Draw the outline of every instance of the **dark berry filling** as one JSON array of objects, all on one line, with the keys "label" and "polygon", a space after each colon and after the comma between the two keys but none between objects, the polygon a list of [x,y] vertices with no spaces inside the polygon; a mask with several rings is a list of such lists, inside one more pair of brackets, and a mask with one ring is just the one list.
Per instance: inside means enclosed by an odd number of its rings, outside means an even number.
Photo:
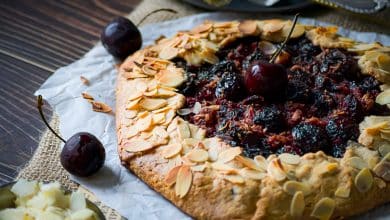
[{"label": "dark berry filling", "polygon": [[269,63],[270,56],[263,53],[258,47],[258,38],[247,38],[241,39],[222,49],[218,53],[221,62],[212,65],[190,66],[181,60],[176,60],[176,64],[186,69],[187,81],[180,89],[186,97],[186,107],[191,109],[197,101],[201,104],[202,108],[197,114],[192,113],[183,117],[187,120],[207,130],[207,136],[218,136],[231,145],[244,147],[244,155],[251,157],[258,155],[268,156],[269,154],[286,152],[300,155],[321,150],[336,157],[342,157],[348,140],[357,140],[359,133],[358,125],[366,115],[377,114],[384,115],[389,113],[385,107],[375,104],[375,98],[380,92],[379,83],[375,78],[361,74],[354,54],[342,49],[323,49],[313,45],[305,36],[301,38],[289,41],[283,53],[283,60],[277,65]]}]

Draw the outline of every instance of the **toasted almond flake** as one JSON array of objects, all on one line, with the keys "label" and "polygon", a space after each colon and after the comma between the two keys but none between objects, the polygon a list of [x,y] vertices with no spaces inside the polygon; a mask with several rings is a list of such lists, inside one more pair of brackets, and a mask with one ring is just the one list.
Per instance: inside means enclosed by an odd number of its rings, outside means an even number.
[{"label": "toasted almond flake", "polygon": [[336,189],[335,194],[335,196],[342,198],[349,198],[351,189],[349,186],[340,186]]},{"label": "toasted almond flake", "polygon": [[190,130],[188,124],[186,122],[180,121],[177,127],[177,131],[179,135],[179,138],[183,140],[187,138],[190,138],[191,136]]},{"label": "toasted almond flake", "polygon": [[290,215],[293,217],[298,218],[302,217],[305,206],[304,195],[302,192],[298,191],[293,196],[290,207]]},{"label": "toasted almond flake", "polygon": [[235,160],[239,161],[241,163],[251,169],[257,170],[259,171],[263,171],[265,170],[261,167],[256,164],[258,163],[255,163],[255,161],[249,158],[247,158],[242,156],[239,156],[235,157]]},{"label": "toasted almond flake", "polygon": [[268,41],[262,41],[260,42],[259,42],[258,46],[261,51],[266,55],[270,55],[274,54],[277,50],[277,47],[275,45]]},{"label": "toasted almond flake", "polygon": [[218,28],[226,28],[231,27],[234,23],[230,21],[225,21],[227,22],[217,22],[213,24],[213,27]]},{"label": "toasted almond flake", "polygon": [[333,213],[335,206],[336,206],[336,202],[332,199],[328,197],[323,197],[325,198],[320,199],[315,205],[313,210],[310,216],[313,217],[323,220],[325,220],[330,219]]},{"label": "toasted almond flake", "polygon": [[111,107],[104,103],[103,102],[91,101],[92,107],[93,111],[99,112],[108,113],[112,111]]},{"label": "toasted almond flake", "polygon": [[87,86],[89,85],[89,80],[83,76],[80,76],[80,79],[83,84]]},{"label": "toasted almond flake", "polygon": [[135,86],[137,91],[142,93],[146,91],[147,91],[148,87],[146,82],[142,81],[138,81]]},{"label": "toasted almond flake", "polygon": [[205,130],[201,128],[199,128],[193,137],[194,138],[199,140],[203,140],[206,136],[206,130]]},{"label": "toasted almond flake", "polygon": [[258,166],[262,168],[263,170],[267,170],[267,161],[263,156],[259,155],[258,155],[254,157],[254,160]]},{"label": "toasted almond flake", "polygon": [[218,162],[213,162],[215,163],[211,163],[211,167],[216,170],[221,171],[224,173],[230,174],[237,173],[237,170],[234,168],[226,164]]},{"label": "toasted almond flake", "polygon": [[339,166],[338,163],[334,162],[335,163],[328,163],[326,167],[328,173],[333,173],[337,171]]},{"label": "toasted almond flake", "polygon": [[387,182],[385,182],[381,179],[377,177],[374,177],[374,180],[377,186],[381,189],[385,188],[387,184],[385,183]]},{"label": "toasted almond flake", "polygon": [[238,27],[239,31],[240,31],[244,34],[249,35],[257,34],[256,33],[258,29],[257,22],[253,20],[247,20],[240,22],[240,23]]},{"label": "toasted almond flake", "polygon": [[271,21],[269,22],[265,24],[264,24],[262,28],[264,32],[272,33],[280,31],[284,26],[285,24],[283,22],[279,21]]},{"label": "toasted almond flake", "polygon": [[162,108],[152,111],[152,112],[156,114],[159,113],[166,113],[173,108],[170,108],[172,107],[167,106],[163,108]]},{"label": "toasted almond flake", "polygon": [[159,58],[169,60],[174,58],[178,55],[179,51],[178,49],[171,46],[167,46],[165,47],[161,50],[159,54]]},{"label": "toasted almond flake", "polygon": [[382,157],[384,157],[386,155],[390,152],[390,145],[388,144],[384,144],[380,146],[379,145],[378,150],[379,152]]},{"label": "toasted almond flake", "polygon": [[242,176],[236,175],[224,175],[223,178],[228,181],[235,184],[243,184],[245,182],[244,178],[240,177]]},{"label": "toasted almond flake", "polygon": [[308,184],[301,182],[291,180],[286,182],[285,182],[283,186],[283,190],[287,193],[291,195],[293,195],[297,192],[300,191],[306,196],[310,194],[312,190],[311,191],[311,187]]},{"label": "toasted almond flake", "polygon": [[175,188],[176,195],[182,198],[185,196],[186,196],[190,189],[192,184],[192,174],[191,170],[189,166],[184,165],[179,168],[177,175],[177,176]]},{"label": "toasted almond flake", "polygon": [[191,161],[200,163],[201,162],[207,161],[208,157],[208,152],[206,150],[200,149],[193,149],[187,153],[186,157],[191,160]]},{"label": "toasted almond flake", "polygon": [[146,98],[145,98],[144,98],[140,101],[139,106],[143,108],[150,111],[165,107],[168,103],[165,99]]},{"label": "toasted almond flake", "polygon": [[197,165],[195,162],[191,161],[188,157],[185,156],[181,157],[181,158],[184,165],[193,166]]},{"label": "toasted almond flake", "polygon": [[192,110],[188,108],[182,108],[184,109],[179,109],[177,110],[177,114],[183,116],[188,115],[192,113]]},{"label": "toasted almond flake", "polygon": [[170,111],[169,109],[165,115],[165,123],[164,121],[163,125],[167,125],[174,119],[175,115],[175,111],[172,109],[170,109]]},{"label": "toasted almond flake", "polygon": [[139,118],[136,123],[135,126],[138,130],[139,131],[145,131],[149,129],[152,125],[152,119],[153,121],[151,114],[148,114],[148,115],[142,118]]},{"label": "toasted almond flake", "polygon": [[381,105],[390,104],[390,90],[386,90],[386,91],[380,93],[376,98],[376,103],[380,104]]},{"label": "toasted almond flake", "polygon": [[378,48],[379,47],[381,46],[377,43],[369,43],[371,44],[359,43],[361,44],[357,44],[352,48],[348,48],[349,51],[359,52],[360,51],[367,51]]},{"label": "toasted almond flake", "polygon": [[362,159],[363,158],[357,157],[352,157],[347,160],[350,165],[355,168],[360,170],[364,168],[368,168],[368,166],[367,162]]},{"label": "toasted almond flake", "polygon": [[165,122],[165,113],[155,113],[157,114],[153,114],[153,123],[156,124],[160,124]]},{"label": "toasted almond flake", "polygon": [[371,189],[373,181],[373,177],[370,170],[367,168],[363,168],[357,175],[355,178],[355,182],[354,180],[355,185],[359,192],[363,193],[366,192]]},{"label": "toasted almond flake", "polygon": [[168,133],[164,127],[160,126],[156,126],[153,130],[153,135],[158,136],[160,138],[166,139],[170,137],[169,136]]},{"label": "toasted almond flake", "polygon": [[155,146],[154,144],[148,141],[137,139],[133,140],[131,140],[126,142],[124,145],[124,149],[129,152],[141,152],[149,150],[154,148]]},{"label": "toasted almond flake", "polygon": [[210,23],[204,23],[202,24],[197,26],[190,31],[193,33],[202,33],[207,31],[211,29],[212,28],[212,24]]},{"label": "toasted almond flake", "polygon": [[240,175],[246,178],[257,180],[260,180],[267,176],[267,174],[266,173],[255,170],[250,169],[246,167],[242,169],[239,172]]},{"label": "toasted almond flake", "polygon": [[286,153],[283,153],[279,155],[279,160],[280,158],[281,162],[292,165],[298,165],[301,161],[300,157],[297,155],[290,154]]},{"label": "toasted almond flake", "polygon": [[167,70],[163,70],[159,71],[160,72],[156,74],[156,78],[158,82],[165,86],[173,87],[177,87],[181,85],[185,80],[182,70],[178,69]]},{"label": "toasted almond flake", "polygon": [[125,135],[126,135],[127,138],[129,138],[133,137],[139,133],[139,132],[136,127],[132,126],[130,126],[126,131]]},{"label": "toasted almond flake", "polygon": [[194,114],[198,114],[201,110],[202,107],[200,103],[199,102],[195,102],[194,106],[193,107],[192,111]]},{"label": "toasted almond flake", "polygon": [[157,72],[157,70],[153,69],[151,66],[147,65],[143,65],[141,69],[143,73],[150,76],[154,76]]},{"label": "toasted almond flake", "polygon": [[143,95],[149,97],[153,97],[157,96],[158,90],[156,89],[154,89],[149,91],[143,92]]},{"label": "toasted almond flake", "polygon": [[126,110],[130,110],[135,109],[138,107],[138,103],[141,101],[142,97],[138,98],[134,100],[129,101],[126,105]]},{"label": "toasted almond flake", "polygon": [[193,138],[187,138],[183,140],[182,139],[182,144],[190,148],[194,148],[197,147],[200,142],[200,141]]},{"label": "toasted almond flake", "polygon": [[170,187],[174,185],[176,181],[178,172],[181,166],[175,166],[177,167],[173,167],[168,173],[165,177],[165,179],[164,179],[166,184]]},{"label": "toasted almond flake", "polygon": [[240,147],[233,147],[231,148],[230,148],[221,152],[218,156],[218,161],[222,163],[224,163],[228,162],[232,160],[237,156],[241,154],[242,151]]},{"label": "toasted almond flake", "polygon": [[283,166],[278,158],[275,158],[270,161],[267,167],[267,172],[271,177],[277,181],[281,181],[285,179],[287,177],[285,172],[283,168]]},{"label": "toasted almond flake", "polygon": [[387,181],[390,181],[390,153],[387,153],[383,159],[375,166],[373,170],[376,175]]},{"label": "toasted almond flake", "polygon": [[162,152],[163,157],[167,159],[170,158],[174,157],[175,156],[180,153],[182,149],[182,145],[179,143],[172,143],[174,144],[170,144],[166,146]]},{"label": "toasted almond flake", "polygon": [[89,100],[94,100],[94,98],[89,94],[85,92],[81,93],[83,98]]},{"label": "toasted almond flake", "polygon": [[203,172],[205,170],[206,166],[205,164],[199,164],[201,165],[191,166],[191,170],[195,172]]},{"label": "toasted almond flake", "polygon": [[177,94],[173,91],[169,89],[162,88],[158,88],[157,90],[157,94],[155,94],[159,97],[171,97],[176,95]]}]

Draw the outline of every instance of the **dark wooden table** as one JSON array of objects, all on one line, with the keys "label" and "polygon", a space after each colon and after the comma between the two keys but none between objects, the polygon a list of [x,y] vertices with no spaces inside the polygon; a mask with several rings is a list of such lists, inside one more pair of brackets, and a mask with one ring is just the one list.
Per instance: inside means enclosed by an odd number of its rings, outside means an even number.
[{"label": "dark wooden table", "polygon": [[[25,164],[31,157],[38,144],[41,134],[45,128],[36,109],[36,100],[33,94],[46,79],[58,68],[76,60],[89,50],[98,41],[102,27],[115,17],[128,14],[136,7],[140,0],[37,0],[1,0],[0,5],[0,184],[10,181],[17,175],[17,170]],[[44,109],[46,115],[50,118],[52,112],[47,104]]]}]

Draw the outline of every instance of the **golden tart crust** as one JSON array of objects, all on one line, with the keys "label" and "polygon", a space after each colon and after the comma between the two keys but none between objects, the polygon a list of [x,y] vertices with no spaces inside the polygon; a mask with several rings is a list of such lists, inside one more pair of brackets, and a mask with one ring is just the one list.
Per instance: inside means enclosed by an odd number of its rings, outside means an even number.
[{"label": "golden tart crust", "polygon": [[[359,144],[350,144],[342,158],[333,158],[320,151],[316,153],[308,153],[300,157],[292,154],[271,155],[267,158],[259,156],[252,159],[241,156],[241,148],[230,146],[217,137],[206,138],[204,130],[182,119],[176,112],[184,106],[185,97],[174,89],[186,80],[184,70],[175,66],[170,60],[177,57],[184,58],[189,64],[214,63],[219,60],[215,54],[218,49],[240,37],[252,35],[273,42],[280,42],[286,37],[291,26],[292,21],[276,20],[244,20],[246,21],[217,22],[207,21],[190,31],[180,32],[170,39],[162,38],[156,41],[155,45],[144,48],[126,59],[119,68],[116,98],[116,119],[119,155],[123,165],[129,169],[149,185],[189,215],[199,219],[329,219],[352,216],[364,212],[390,200],[390,117],[367,116],[360,125]],[[355,41],[337,35],[337,27],[317,27],[298,24],[292,35],[293,39],[305,35],[317,46],[342,48],[359,53],[358,62],[363,73],[372,75],[384,84],[382,93],[378,96],[376,101],[381,104],[390,104],[390,92],[388,84],[390,80],[390,48],[377,43],[367,44]]]}]

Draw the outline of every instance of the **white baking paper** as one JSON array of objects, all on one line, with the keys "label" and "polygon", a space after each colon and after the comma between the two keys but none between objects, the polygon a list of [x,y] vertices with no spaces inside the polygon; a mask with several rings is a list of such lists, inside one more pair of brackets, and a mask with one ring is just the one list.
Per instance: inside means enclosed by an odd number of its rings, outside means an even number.
[{"label": "white baking paper", "polygon": [[[95,194],[105,204],[115,209],[127,219],[185,219],[190,218],[120,165],[116,149],[117,145],[115,128],[114,115],[94,112],[88,102],[81,97],[81,92],[87,92],[97,99],[115,108],[115,95],[114,91],[116,78],[115,62],[112,58],[99,43],[81,59],[65,67],[58,69],[41,87],[35,94],[40,94],[48,101],[60,118],[60,131],[65,140],[77,132],[86,131],[92,133],[100,139],[106,150],[106,161],[103,169],[91,178],[79,178],[72,176],[72,179],[79,183]],[[206,13],[170,21],[147,25],[141,28],[144,45],[150,45],[159,35],[172,36],[176,31],[189,29],[206,19],[217,20],[243,19],[242,15],[222,13]],[[346,30],[341,28],[339,33],[361,41],[369,42],[378,41],[386,45],[390,45],[390,37],[373,33],[362,33]],[[369,219],[384,219],[390,217],[390,204],[379,208],[363,217]],[[315,20],[302,18],[298,22],[315,25],[330,25]],[[80,80],[81,75],[90,80],[90,86],[83,85]]]}]

